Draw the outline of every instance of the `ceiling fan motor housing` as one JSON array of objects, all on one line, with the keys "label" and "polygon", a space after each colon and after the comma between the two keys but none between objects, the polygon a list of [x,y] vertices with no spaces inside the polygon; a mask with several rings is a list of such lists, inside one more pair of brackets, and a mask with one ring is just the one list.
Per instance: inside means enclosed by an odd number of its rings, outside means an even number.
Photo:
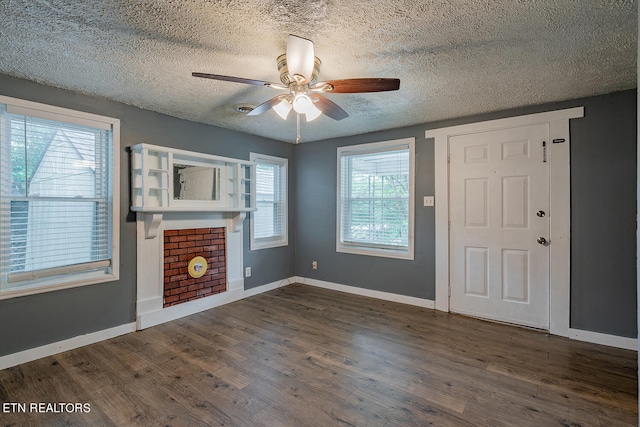
[{"label": "ceiling fan motor housing", "polygon": [[[276,59],[278,71],[280,72],[280,79],[283,84],[288,86],[291,83],[296,81],[290,76],[287,65],[286,54],[282,54]],[[318,57],[314,57],[314,66],[310,81],[308,83],[309,87],[317,83],[319,71],[320,71],[321,61]]]}]

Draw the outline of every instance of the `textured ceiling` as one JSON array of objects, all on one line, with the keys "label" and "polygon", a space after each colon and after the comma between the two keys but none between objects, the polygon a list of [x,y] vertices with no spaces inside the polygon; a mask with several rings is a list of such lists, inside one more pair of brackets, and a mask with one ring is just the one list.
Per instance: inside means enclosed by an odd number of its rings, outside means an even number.
[{"label": "textured ceiling", "polygon": [[432,0],[349,1],[329,0],[141,0],[1,0],[0,5],[0,72],[77,92],[100,96],[173,116],[290,142],[295,141],[296,127],[293,113],[285,123],[272,111],[252,117],[233,111],[234,103],[260,104],[279,93],[272,89],[227,82],[192,78],[191,71],[228,75],[279,82],[275,58],[285,51],[288,33],[314,40],[316,54],[321,60],[320,80],[365,77],[401,78],[401,88],[397,92],[326,95],[351,115],[338,123],[325,116],[302,125],[302,142],[405,126],[521,106],[588,96],[636,87],[637,5],[635,0]]}]

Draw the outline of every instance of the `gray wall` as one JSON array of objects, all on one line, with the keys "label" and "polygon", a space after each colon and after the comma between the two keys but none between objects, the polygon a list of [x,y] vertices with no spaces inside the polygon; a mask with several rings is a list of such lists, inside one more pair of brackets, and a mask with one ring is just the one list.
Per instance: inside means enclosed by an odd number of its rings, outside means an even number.
[{"label": "gray wall", "polygon": [[[120,237],[120,281],[9,299],[0,301],[0,327],[2,332],[0,342],[0,356],[120,325],[135,321],[136,281],[136,234],[135,215],[129,211],[130,199],[129,156],[127,148],[141,142],[248,160],[250,151],[288,158],[291,172],[295,170],[293,145],[246,134],[182,120],[103,99],[73,93],[23,80],[0,75],[0,94],[4,95],[117,118],[121,120],[120,173]],[[245,243],[244,264],[253,267],[253,276],[244,283],[247,288],[264,284],[290,277],[294,274],[294,221],[290,225],[290,244],[286,247],[251,252],[248,248],[249,221],[245,221],[243,230]],[[290,192],[295,191],[295,183],[291,182]]]},{"label": "gray wall", "polygon": [[[571,121],[572,242],[571,327],[629,337],[637,336],[636,310],[635,217],[636,183],[636,90],[590,98],[519,109],[344,138],[294,145],[174,118],[103,99],[73,93],[0,74],[0,94],[118,118],[121,122],[121,204],[120,281],[0,301],[0,356],[131,322],[135,320],[136,278],[135,216],[129,210],[129,158],[126,147],[142,142],[244,159],[253,151],[289,159],[289,246],[253,251],[248,250],[249,220],[244,223],[244,265],[252,267],[252,277],[245,280],[246,289],[271,283],[296,275],[365,288],[430,299],[435,299],[434,270],[434,209],[422,206],[421,197],[434,193],[433,141],[423,138],[427,129],[576,106],[585,106],[585,118]],[[335,253],[336,198],[336,147],[406,137],[416,137],[417,197],[416,210],[415,261],[409,261]],[[314,259],[319,263],[319,270],[308,269]]]},{"label": "gray wall", "polygon": [[[424,141],[424,125],[377,133],[302,144],[296,147],[297,181],[296,205],[297,231],[296,252],[296,275],[310,278],[375,290],[428,299],[435,299],[435,208],[422,206],[422,195],[434,195],[434,156],[433,141]],[[414,260],[408,260],[340,253],[336,252],[336,213],[337,147],[349,145],[397,139],[416,137],[416,192]],[[308,269],[314,260],[318,262],[318,270]]]},{"label": "gray wall", "polygon": [[[296,253],[296,275],[325,281],[428,299],[435,299],[434,261],[434,208],[422,206],[422,196],[434,194],[433,140],[425,140],[424,130],[578,106],[585,106],[585,117],[571,121],[571,207],[572,211],[571,294],[570,326],[574,328],[628,337],[637,337],[636,298],[636,91],[632,90],[583,99],[529,107],[362,135],[303,144],[296,147],[297,182],[296,205],[297,230]],[[417,162],[415,260],[410,261],[336,253],[336,148],[342,146],[395,139],[416,136]],[[319,270],[308,269],[314,259],[319,263]]]},{"label": "gray wall", "polygon": [[591,331],[633,337],[637,337],[636,310],[636,165],[636,90],[584,100],[585,117],[571,123],[571,205],[572,209],[571,268],[571,327]]}]

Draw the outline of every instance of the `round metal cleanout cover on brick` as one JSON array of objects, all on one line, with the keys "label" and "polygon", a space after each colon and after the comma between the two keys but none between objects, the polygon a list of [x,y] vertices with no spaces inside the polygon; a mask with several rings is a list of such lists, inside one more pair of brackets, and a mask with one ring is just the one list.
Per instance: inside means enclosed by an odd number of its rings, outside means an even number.
[{"label": "round metal cleanout cover on brick", "polygon": [[203,276],[207,271],[207,262],[205,258],[201,256],[196,256],[189,262],[188,267],[188,272],[191,277],[195,278],[199,278]]}]

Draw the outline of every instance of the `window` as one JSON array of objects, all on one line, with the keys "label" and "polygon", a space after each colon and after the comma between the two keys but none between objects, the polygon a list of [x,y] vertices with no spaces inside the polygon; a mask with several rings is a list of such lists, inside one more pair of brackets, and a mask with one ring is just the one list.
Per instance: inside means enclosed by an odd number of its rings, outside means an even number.
[{"label": "window", "polygon": [[119,120],[0,96],[0,298],[15,296],[118,279],[118,186],[113,184],[118,172],[118,163],[119,127]]},{"label": "window", "polygon": [[351,253],[398,258],[413,259],[414,162],[414,138],[344,147],[338,148],[337,251]]},{"label": "window", "polygon": [[287,174],[288,160],[260,154],[251,153],[250,160],[256,163],[256,211],[252,213],[251,228],[251,250],[280,246],[288,245],[287,204]]}]

